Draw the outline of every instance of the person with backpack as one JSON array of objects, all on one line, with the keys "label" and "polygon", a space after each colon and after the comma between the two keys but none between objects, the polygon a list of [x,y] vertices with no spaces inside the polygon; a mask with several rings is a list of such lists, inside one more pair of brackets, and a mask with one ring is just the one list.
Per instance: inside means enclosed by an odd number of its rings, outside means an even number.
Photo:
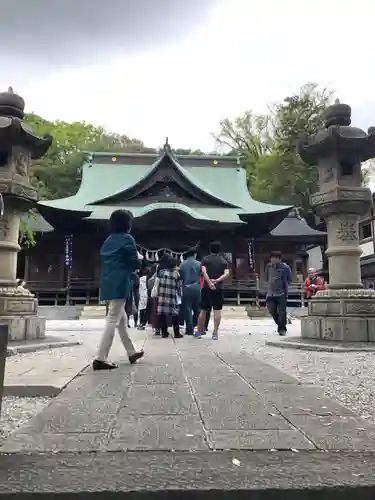
[{"label": "person with backpack", "polygon": [[277,326],[278,332],[280,336],[285,336],[287,332],[287,306],[288,288],[291,281],[291,270],[289,266],[282,261],[282,254],[278,251],[273,251],[270,256],[270,261],[265,268],[267,285],[266,304],[268,309]]}]

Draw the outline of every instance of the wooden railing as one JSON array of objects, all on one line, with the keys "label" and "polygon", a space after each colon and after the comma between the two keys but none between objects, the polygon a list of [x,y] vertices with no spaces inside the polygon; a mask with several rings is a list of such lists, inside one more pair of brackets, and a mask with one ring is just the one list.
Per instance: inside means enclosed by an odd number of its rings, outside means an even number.
[{"label": "wooden railing", "polygon": [[[97,281],[78,278],[74,278],[64,285],[57,281],[31,281],[27,282],[27,287],[39,300],[41,304],[45,305],[49,304],[58,305],[99,304],[99,284]],[[238,305],[244,304],[265,305],[266,284],[256,279],[240,280],[236,280],[232,279],[224,284],[225,301],[235,303]],[[304,291],[303,283],[292,283],[289,287],[288,302],[289,306],[300,306],[305,303]]]}]

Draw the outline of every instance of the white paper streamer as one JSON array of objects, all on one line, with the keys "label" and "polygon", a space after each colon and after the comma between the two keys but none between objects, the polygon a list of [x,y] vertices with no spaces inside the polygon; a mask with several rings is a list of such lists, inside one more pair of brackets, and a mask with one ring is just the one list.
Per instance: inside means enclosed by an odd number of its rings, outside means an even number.
[{"label": "white paper streamer", "polygon": [[[137,246],[138,251],[144,255],[145,260],[152,262],[158,262],[160,259],[160,254],[168,255],[183,262],[183,254],[186,252],[179,252],[173,251],[168,248],[161,248],[153,250],[148,249],[140,246]],[[199,243],[197,243],[193,248],[198,247]]]}]

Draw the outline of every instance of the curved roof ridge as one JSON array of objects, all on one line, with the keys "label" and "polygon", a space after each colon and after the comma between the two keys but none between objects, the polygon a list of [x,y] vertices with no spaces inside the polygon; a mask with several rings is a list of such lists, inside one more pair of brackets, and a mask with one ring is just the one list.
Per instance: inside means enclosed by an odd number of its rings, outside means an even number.
[{"label": "curved roof ridge", "polygon": [[[172,151],[166,148],[161,156],[152,164],[151,168],[146,175],[133,185],[131,187],[133,190],[135,186],[153,175],[155,171],[163,160],[168,156],[172,162],[175,167],[184,178],[191,184],[195,185],[199,190],[212,198],[212,199],[232,208],[242,208],[239,206],[231,203],[215,194],[209,189],[203,185],[194,175],[189,172],[182,166],[178,162]],[[121,194],[129,190],[131,188],[129,187],[125,189],[121,189],[110,195],[90,202],[90,204],[94,205],[103,202]]]}]

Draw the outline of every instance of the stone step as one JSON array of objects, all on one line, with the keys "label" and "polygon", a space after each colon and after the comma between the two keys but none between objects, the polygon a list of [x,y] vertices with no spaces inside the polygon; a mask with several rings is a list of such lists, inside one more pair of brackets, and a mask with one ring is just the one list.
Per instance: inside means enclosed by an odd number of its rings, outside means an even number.
[{"label": "stone step", "polygon": [[252,500],[275,500],[280,494],[289,500],[365,500],[373,500],[375,496],[375,458],[373,453],[329,452],[323,453],[316,451],[301,453],[290,451],[259,452],[249,451],[235,452],[228,451],[205,453],[196,453],[144,452],[45,454],[0,454],[0,499],[20,498],[37,500],[46,498],[77,499],[83,497],[87,500],[110,497],[114,499],[151,500],[166,498],[170,500]]},{"label": "stone step", "polygon": [[[90,319],[105,318],[105,310],[106,312],[105,306],[85,306],[80,314],[79,319]],[[245,306],[230,306],[228,305],[223,307],[223,317],[228,318],[243,318],[247,317]]]}]

